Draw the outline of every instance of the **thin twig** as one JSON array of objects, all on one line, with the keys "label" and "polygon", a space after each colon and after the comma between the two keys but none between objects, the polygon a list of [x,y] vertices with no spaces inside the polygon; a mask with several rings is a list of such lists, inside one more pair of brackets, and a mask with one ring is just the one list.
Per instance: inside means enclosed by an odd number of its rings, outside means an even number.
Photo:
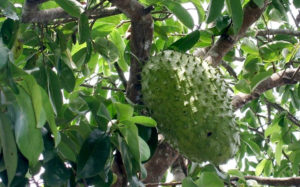
[{"label": "thin twig", "polygon": [[125,77],[124,73],[118,64],[119,63],[114,63],[114,66],[116,70],[123,85],[126,90],[127,87],[127,81]]}]

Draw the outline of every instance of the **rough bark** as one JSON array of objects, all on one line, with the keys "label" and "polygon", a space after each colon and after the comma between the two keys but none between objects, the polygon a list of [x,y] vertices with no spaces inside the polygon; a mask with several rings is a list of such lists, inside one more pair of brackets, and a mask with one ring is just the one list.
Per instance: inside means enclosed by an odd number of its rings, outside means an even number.
[{"label": "rough bark", "polygon": [[[300,177],[294,177],[276,178],[259,177],[257,176],[244,176],[245,180],[254,180],[258,182],[259,184],[275,186],[296,186],[300,185]],[[230,179],[232,180],[230,181],[235,181],[239,179],[240,178],[234,177]]]},{"label": "rough bark", "polygon": [[289,30],[281,29],[269,29],[267,30],[258,30],[256,36],[260,36],[273,35],[287,35],[296,36],[300,37],[300,31]]},{"label": "rough bark", "polygon": [[259,97],[262,93],[273,88],[282,86],[288,84],[294,84],[300,81],[300,74],[297,69],[286,69],[288,70],[284,70],[277,73],[275,73],[265,80],[260,83],[254,90],[252,93],[248,94],[241,94],[243,93],[234,96],[232,102],[233,107],[236,109],[240,108],[247,103],[252,100]]},{"label": "rough bark", "polygon": [[165,142],[161,142],[157,148],[155,153],[151,159],[151,160],[146,163],[145,166],[147,170],[147,178],[142,182],[147,183],[158,183],[162,178],[162,177],[166,171],[173,163],[178,157],[179,153],[175,150],[168,144]]},{"label": "rough bark", "polygon": [[214,66],[218,66],[221,62],[222,58],[233,48],[236,42],[246,34],[246,32],[252,24],[258,20],[264,11],[267,5],[267,1],[265,1],[265,4],[263,8],[259,8],[253,1],[250,1],[244,8],[244,17],[242,26],[238,34],[234,35],[227,35],[225,32],[218,40],[210,49],[206,55],[205,60],[206,60]]}]

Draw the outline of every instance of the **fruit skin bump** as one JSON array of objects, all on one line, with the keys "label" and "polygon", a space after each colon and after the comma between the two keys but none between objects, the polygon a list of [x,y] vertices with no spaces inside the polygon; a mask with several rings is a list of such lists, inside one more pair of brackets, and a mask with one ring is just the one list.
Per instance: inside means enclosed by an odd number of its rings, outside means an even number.
[{"label": "fruit skin bump", "polygon": [[235,119],[231,103],[231,98],[228,93],[229,87],[226,82],[222,79],[221,75],[217,70],[210,66],[205,62],[200,60],[193,56],[173,51],[168,50],[160,53],[150,59],[143,68],[142,75],[142,86],[143,100],[145,104],[151,111],[152,115],[158,123],[158,128],[168,142],[190,160],[201,163],[201,162],[208,161],[217,165],[224,163],[234,156],[238,149],[239,143],[239,133],[235,123]]}]

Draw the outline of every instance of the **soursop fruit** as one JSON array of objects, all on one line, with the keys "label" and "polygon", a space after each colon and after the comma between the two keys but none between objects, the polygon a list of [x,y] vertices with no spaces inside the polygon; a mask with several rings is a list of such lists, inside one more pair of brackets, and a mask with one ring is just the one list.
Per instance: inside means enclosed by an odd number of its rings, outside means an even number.
[{"label": "soursop fruit", "polygon": [[151,58],[144,67],[142,73],[142,86],[143,100],[145,104],[151,111],[154,118],[158,123],[158,129],[164,135],[166,140],[174,147],[178,149],[184,156],[195,162],[200,162],[209,161],[215,164],[220,164],[225,162],[235,154],[239,145],[239,134],[235,122],[233,111],[231,104],[231,98],[228,92],[229,87],[217,70],[193,56],[173,51],[165,51]]}]

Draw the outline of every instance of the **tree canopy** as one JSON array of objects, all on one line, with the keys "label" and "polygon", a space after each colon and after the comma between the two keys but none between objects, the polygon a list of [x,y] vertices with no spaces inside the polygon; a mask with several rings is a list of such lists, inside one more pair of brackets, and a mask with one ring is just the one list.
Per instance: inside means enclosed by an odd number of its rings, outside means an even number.
[{"label": "tree canopy", "polygon": [[[184,187],[259,186],[267,185],[276,186],[300,185],[299,169],[300,165],[300,112],[300,43],[299,39],[300,7],[300,0],[117,0],[1,0],[0,7],[0,186],[80,186],[170,186],[179,184]],[[141,72],[143,67],[151,57],[165,50],[171,50],[196,56],[222,72],[223,78],[230,86],[229,92],[232,97],[232,106],[236,112],[236,122],[240,136],[240,144],[237,152],[230,162],[235,164],[234,169],[209,163],[195,163],[188,160],[163,140],[155,120],[143,102],[141,90]],[[167,175],[173,175],[174,181],[167,181]]]}]

